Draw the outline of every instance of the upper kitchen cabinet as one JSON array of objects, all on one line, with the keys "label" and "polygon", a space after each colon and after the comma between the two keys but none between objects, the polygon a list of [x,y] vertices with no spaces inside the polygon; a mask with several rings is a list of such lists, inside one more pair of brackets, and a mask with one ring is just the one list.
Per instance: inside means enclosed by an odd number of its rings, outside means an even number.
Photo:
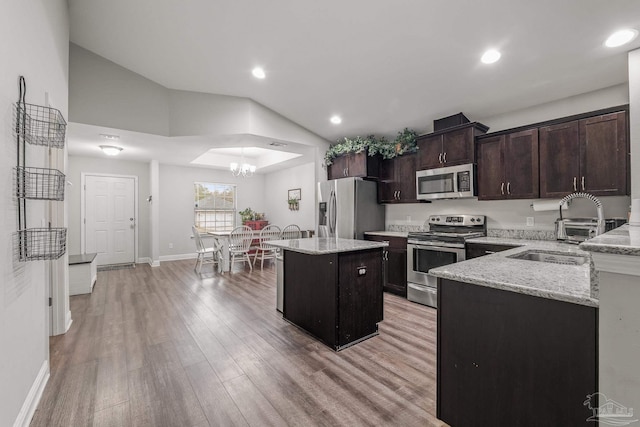
[{"label": "upper kitchen cabinet", "polygon": [[547,198],[562,197],[574,191],[585,191],[597,196],[620,195],[627,194],[628,154],[628,140],[626,112],[622,111],[592,117],[540,128],[540,197]]},{"label": "upper kitchen cabinet", "polygon": [[477,153],[478,195],[479,200],[539,198],[538,128],[534,128],[517,132],[483,138],[478,140],[476,149]]},{"label": "upper kitchen cabinet", "polygon": [[416,159],[417,155],[415,153],[398,156],[394,158],[380,161],[380,177],[378,183],[378,203],[417,203],[416,194]]},{"label": "upper kitchen cabinet", "polygon": [[358,153],[349,153],[336,157],[332,160],[332,164],[327,167],[328,180],[350,177],[362,177],[377,178],[379,175],[379,156],[368,156],[366,151]]},{"label": "upper kitchen cabinet", "polygon": [[475,122],[454,127],[418,137],[418,169],[430,169],[471,163],[475,163],[475,156],[474,145],[475,137],[486,133],[488,127],[480,123]]}]

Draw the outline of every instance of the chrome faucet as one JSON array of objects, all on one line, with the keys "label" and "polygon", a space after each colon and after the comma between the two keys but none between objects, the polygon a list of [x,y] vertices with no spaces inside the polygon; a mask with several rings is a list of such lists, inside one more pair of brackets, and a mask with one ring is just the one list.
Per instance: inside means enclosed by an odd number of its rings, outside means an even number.
[{"label": "chrome faucet", "polygon": [[597,223],[596,227],[595,236],[597,236],[604,233],[605,229],[605,224],[603,208],[602,204],[600,200],[594,196],[588,193],[580,192],[576,192],[578,193],[573,193],[566,196],[559,202],[559,218],[562,222],[562,205],[576,198],[585,198],[592,201],[596,205],[597,211]]}]

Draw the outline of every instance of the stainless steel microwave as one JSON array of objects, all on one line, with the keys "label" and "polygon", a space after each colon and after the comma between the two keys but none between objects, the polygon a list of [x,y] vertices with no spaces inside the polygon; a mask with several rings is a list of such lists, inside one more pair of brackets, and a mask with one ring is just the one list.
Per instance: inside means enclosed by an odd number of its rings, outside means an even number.
[{"label": "stainless steel microwave", "polygon": [[474,164],[466,164],[435,169],[422,170],[416,171],[416,192],[418,200],[453,199],[460,198],[469,198],[476,197],[476,168]]}]

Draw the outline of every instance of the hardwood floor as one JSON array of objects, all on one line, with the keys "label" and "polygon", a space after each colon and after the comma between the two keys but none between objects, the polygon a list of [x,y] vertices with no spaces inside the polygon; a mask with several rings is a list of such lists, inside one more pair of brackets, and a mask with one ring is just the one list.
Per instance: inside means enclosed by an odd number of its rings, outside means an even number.
[{"label": "hardwood floor", "polygon": [[100,272],[92,295],[71,296],[72,326],[68,333],[51,339],[51,376],[32,422],[32,426],[332,426],[384,425],[403,426],[446,426],[435,418],[436,328],[436,311],[390,294],[384,296],[384,321],[380,324],[378,336],[336,353],[282,318],[275,308],[275,269],[272,263],[262,271],[239,270],[232,274],[194,273],[192,260],[167,262],[156,268],[141,264],[132,269]]}]

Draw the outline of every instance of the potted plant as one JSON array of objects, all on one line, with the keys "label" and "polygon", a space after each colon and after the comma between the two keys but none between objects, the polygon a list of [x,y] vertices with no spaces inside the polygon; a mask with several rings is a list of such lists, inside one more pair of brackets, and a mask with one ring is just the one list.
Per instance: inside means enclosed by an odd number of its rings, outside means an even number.
[{"label": "potted plant", "polygon": [[249,207],[239,212],[238,212],[241,217],[241,219],[244,225],[247,221],[251,221],[255,219],[255,212]]},{"label": "potted plant", "polygon": [[325,165],[331,165],[336,157],[349,153],[359,153],[366,150],[369,156],[374,156],[378,154],[384,159],[390,159],[403,154],[413,152],[417,150],[416,132],[410,129],[406,128],[400,132],[394,141],[388,141],[384,136],[378,137],[371,135],[364,137],[357,136],[353,139],[345,138],[330,146],[328,151],[325,154]]}]

